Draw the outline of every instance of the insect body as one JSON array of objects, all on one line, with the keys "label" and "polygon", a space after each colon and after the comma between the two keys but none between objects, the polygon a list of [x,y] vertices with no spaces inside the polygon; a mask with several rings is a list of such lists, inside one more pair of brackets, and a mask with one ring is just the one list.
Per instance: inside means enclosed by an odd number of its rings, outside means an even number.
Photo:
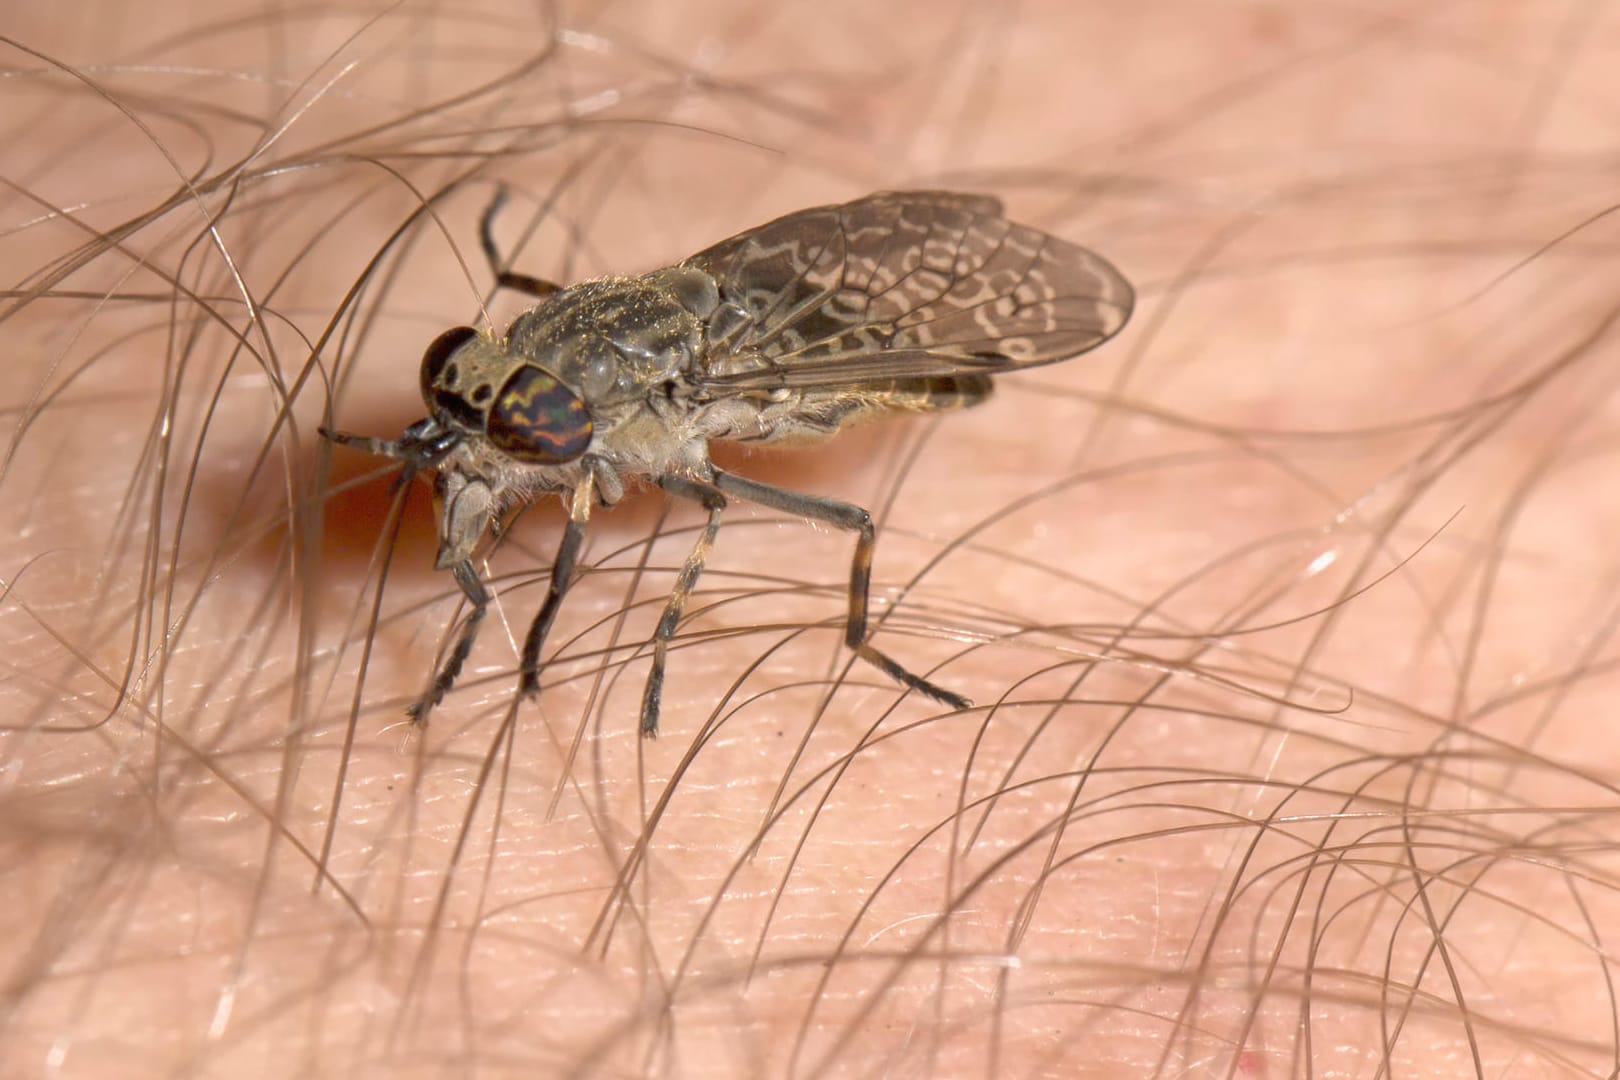
[{"label": "insect body", "polygon": [[499,338],[463,326],[446,331],[428,347],[420,367],[421,392],[430,414],[392,441],[324,431],[329,439],[404,460],[408,472],[433,467],[441,506],[438,567],[452,571],[472,610],[432,687],[410,711],[419,721],[450,690],[469,654],[490,598],[473,565],[473,554],[508,509],[548,493],[561,493],[570,510],[546,597],[526,637],[520,668],[520,691],[537,691],[541,647],[570,581],[592,507],[616,503],[630,480],[649,480],[706,508],[709,516],[655,630],[653,664],[643,698],[641,731],[656,734],[667,647],[714,538],[728,497],[750,501],[858,534],[849,590],[847,646],[901,683],[959,709],[967,700],[907,670],[867,641],[867,607],[874,529],[868,512],[851,504],[770,486],[720,470],[708,459],[710,440],[799,441],[826,436],[860,418],[973,404],[989,396],[992,375],[1076,356],[1103,342],[1124,326],[1134,302],[1130,285],[1101,256],[1006,219],[995,198],[939,192],[898,192],[797,212],[733,237],[674,266],[637,277],[604,278],[563,288],[502,269],[489,230],[500,196],[484,214],[482,240],[500,283],[542,298]]}]

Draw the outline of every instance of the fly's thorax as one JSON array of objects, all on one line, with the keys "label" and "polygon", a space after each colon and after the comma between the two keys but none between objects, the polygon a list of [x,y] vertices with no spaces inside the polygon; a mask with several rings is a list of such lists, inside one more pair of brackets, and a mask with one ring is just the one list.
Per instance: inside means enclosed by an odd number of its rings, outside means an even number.
[{"label": "fly's thorax", "polygon": [[604,278],[572,286],[514,321],[507,333],[507,349],[512,354],[555,372],[593,408],[643,399],[680,380],[702,353],[705,320],[718,302],[718,289],[708,274],[689,268],[670,268],[635,278]]}]

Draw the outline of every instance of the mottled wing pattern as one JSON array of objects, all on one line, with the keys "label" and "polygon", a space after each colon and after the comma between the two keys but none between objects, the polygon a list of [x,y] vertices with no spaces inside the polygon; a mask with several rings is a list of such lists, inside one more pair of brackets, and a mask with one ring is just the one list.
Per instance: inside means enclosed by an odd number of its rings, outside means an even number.
[{"label": "mottled wing pattern", "polygon": [[830,387],[902,378],[1002,372],[1070,358],[1098,345],[1122,328],[1134,305],[1132,288],[1107,261],[1083,248],[1005,219],[998,199],[943,192],[890,192],[844,204],[799,211],[725,241],[686,260],[717,279],[722,303],[708,324],[708,359],[694,381],[713,392]]}]

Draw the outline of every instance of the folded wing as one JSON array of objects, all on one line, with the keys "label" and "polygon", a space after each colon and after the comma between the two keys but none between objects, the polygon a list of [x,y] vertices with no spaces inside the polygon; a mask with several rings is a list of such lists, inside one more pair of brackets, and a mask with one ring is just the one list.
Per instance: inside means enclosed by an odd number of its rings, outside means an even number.
[{"label": "folded wing", "polygon": [[944,192],[888,192],[844,204],[799,211],[719,243],[685,261],[709,273],[719,285],[721,303],[709,323],[707,356],[693,381],[714,395],[786,388],[828,388],[910,377],[1001,373],[1084,354],[1119,331],[1130,315],[1134,297],[1130,285],[1104,258],[1072,243],[1006,220],[998,199]]}]

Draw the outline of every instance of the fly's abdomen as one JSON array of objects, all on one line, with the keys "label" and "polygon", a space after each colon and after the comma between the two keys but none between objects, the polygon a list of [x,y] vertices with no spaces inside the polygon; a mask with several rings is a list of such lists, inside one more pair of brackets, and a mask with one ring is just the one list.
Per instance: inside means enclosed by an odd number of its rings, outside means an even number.
[{"label": "fly's abdomen", "polygon": [[894,408],[913,411],[946,411],[969,407],[985,401],[992,393],[992,380],[989,375],[977,374],[933,376],[897,380],[892,384],[889,392],[894,400]]},{"label": "fly's abdomen", "polygon": [[754,430],[743,428],[716,436],[750,442],[768,442],[791,445],[817,441],[853,425],[906,413],[941,412],[969,407],[989,398],[993,384],[989,375],[971,374],[920,377],[854,385],[838,390],[803,392],[790,407],[757,404],[750,415]]},{"label": "fly's abdomen", "polygon": [[[856,385],[848,389],[827,395],[833,403],[847,403],[853,407],[846,422],[875,418],[894,413],[951,411],[976,405],[989,397],[992,390],[991,376],[983,374],[959,374],[955,375],[923,376]],[[807,407],[812,407],[822,395],[807,392],[803,397]]]}]

